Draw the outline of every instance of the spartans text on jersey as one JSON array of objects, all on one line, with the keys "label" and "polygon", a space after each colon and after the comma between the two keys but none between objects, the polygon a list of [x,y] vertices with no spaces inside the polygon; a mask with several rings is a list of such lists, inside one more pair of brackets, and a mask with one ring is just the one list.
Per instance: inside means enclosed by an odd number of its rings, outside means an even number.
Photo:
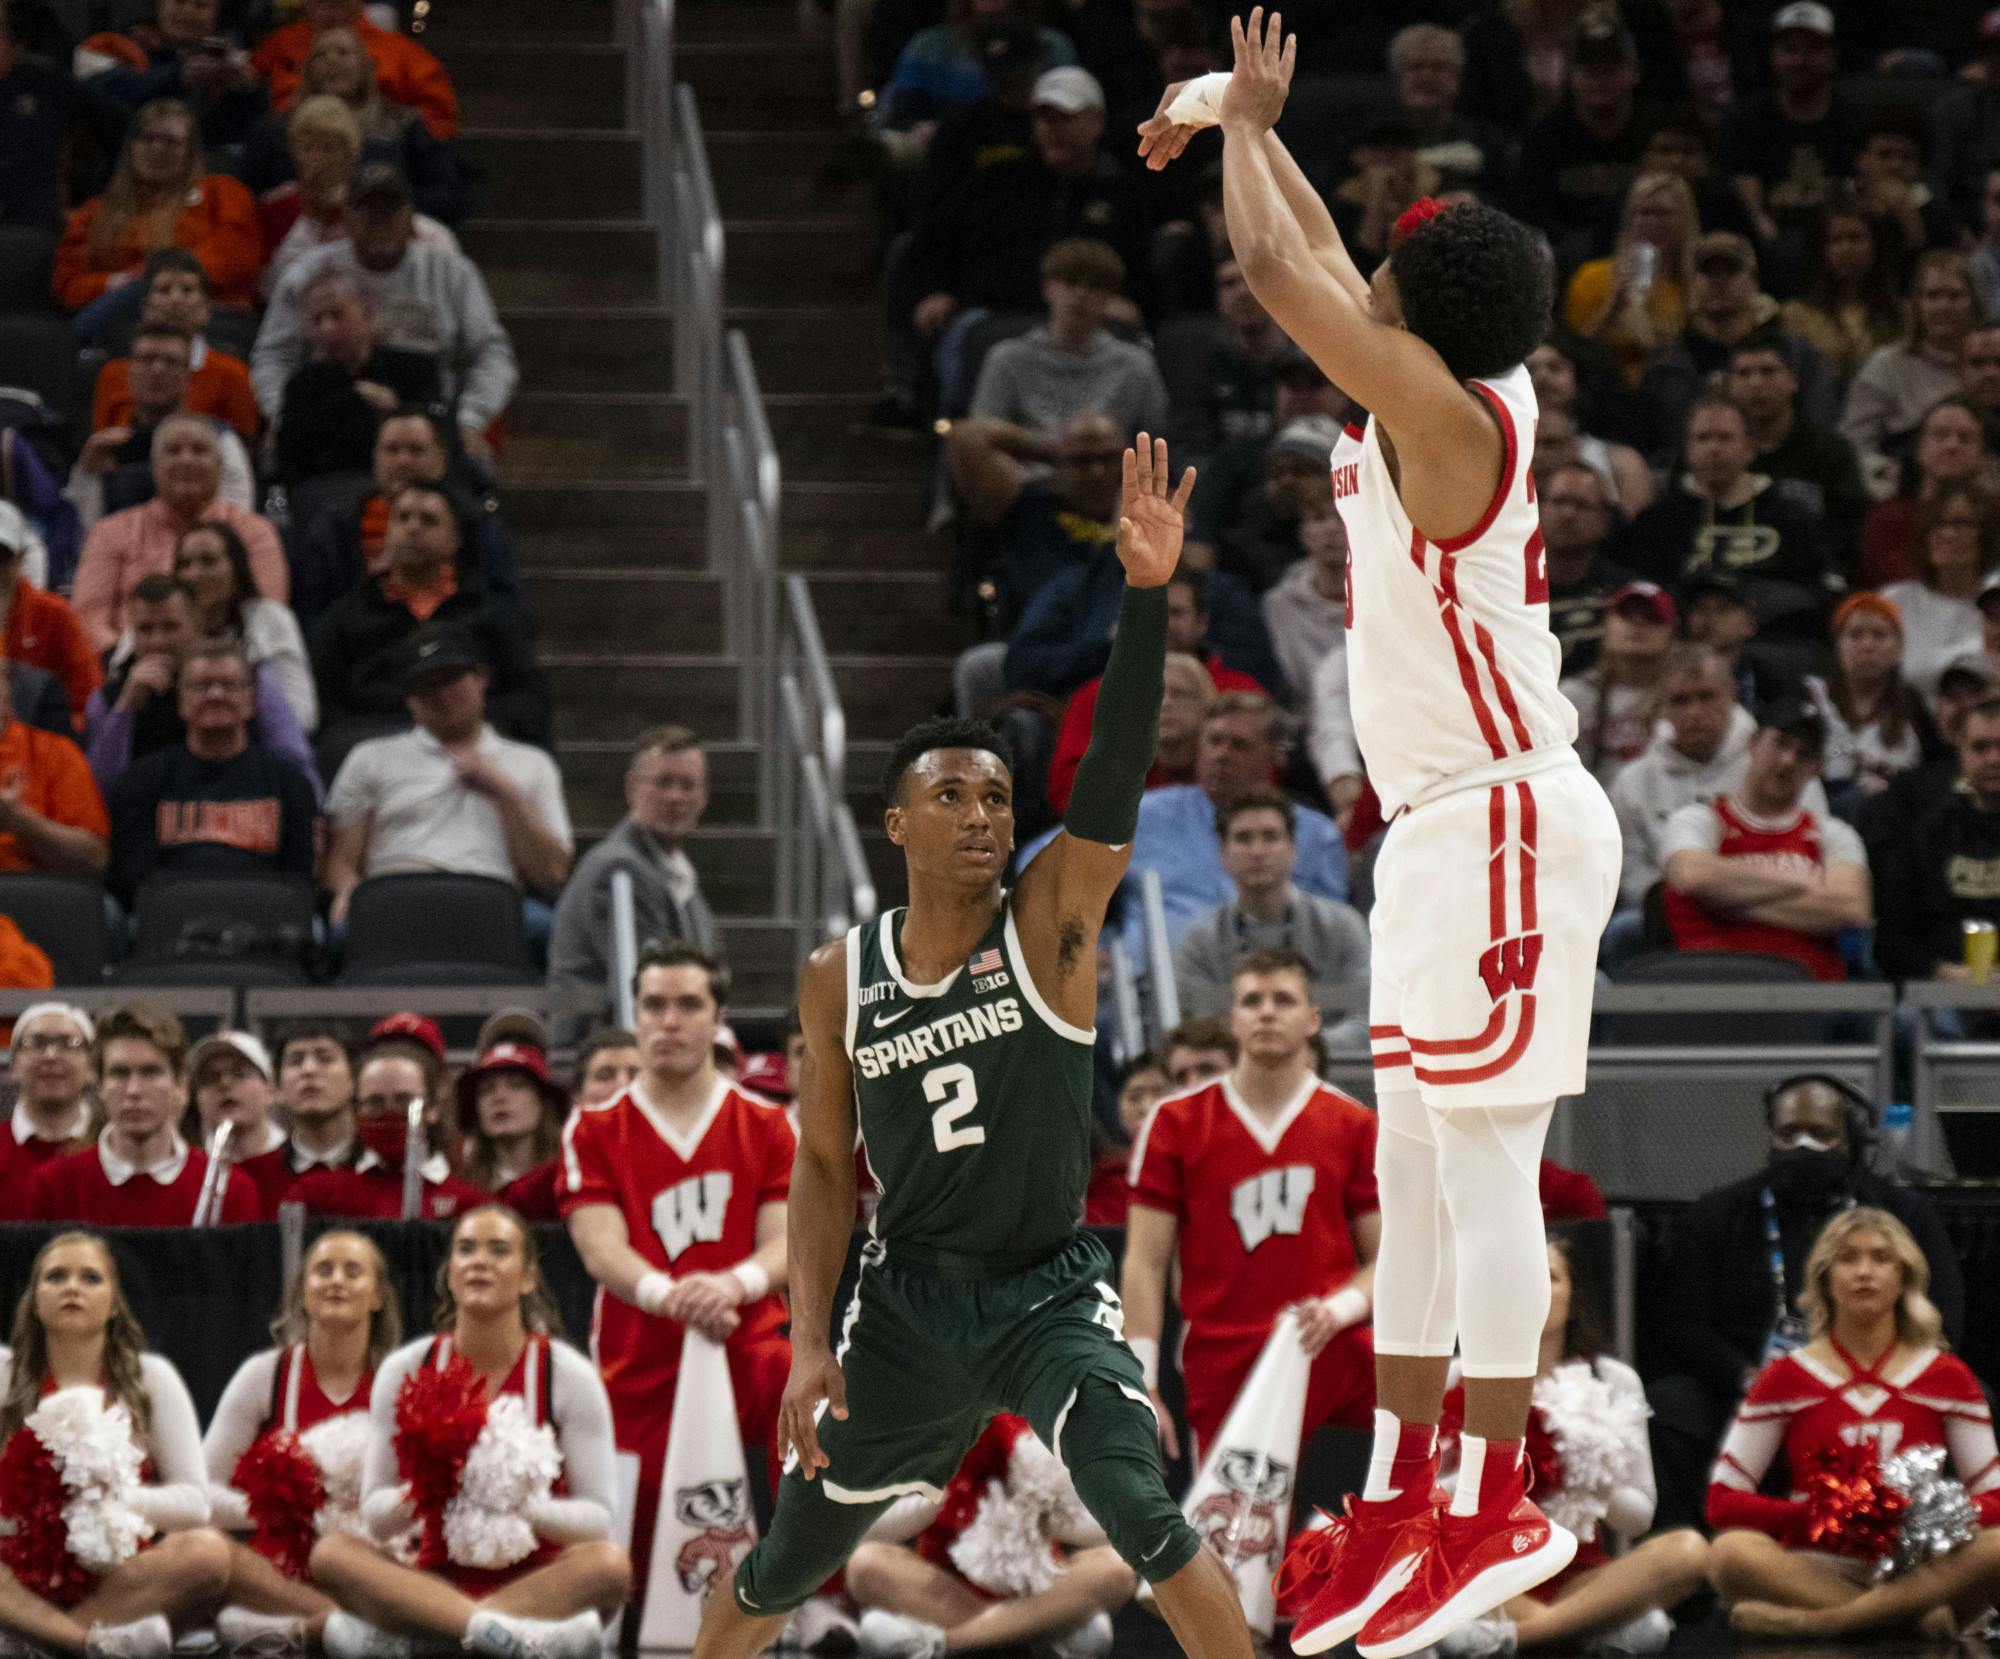
[{"label": "spartans text on jersey", "polygon": [[915,1065],[926,1064],[961,1049],[1022,1030],[1025,1021],[1018,998],[1008,996],[990,1004],[975,1005],[875,1041],[856,1044],[854,1055],[864,1077],[875,1080]]}]

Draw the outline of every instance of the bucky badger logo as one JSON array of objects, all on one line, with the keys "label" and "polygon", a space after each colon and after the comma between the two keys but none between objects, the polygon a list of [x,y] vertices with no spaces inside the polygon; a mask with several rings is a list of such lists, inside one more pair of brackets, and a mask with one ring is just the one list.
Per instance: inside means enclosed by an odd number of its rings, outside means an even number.
[{"label": "bucky badger logo", "polygon": [[739,1556],[751,1545],[751,1510],[744,1479],[717,1479],[674,1489],[674,1510],[680,1523],[695,1533],[680,1546],[675,1563],[678,1579],[686,1594],[704,1598],[714,1583],[730,1574]]},{"label": "bucky badger logo", "polygon": [[1260,1559],[1275,1561],[1283,1539],[1283,1521],[1288,1515],[1293,1482],[1292,1467],[1253,1449],[1224,1447],[1217,1456],[1215,1475],[1225,1489],[1206,1498],[1189,1518],[1194,1529],[1231,1566]]}]

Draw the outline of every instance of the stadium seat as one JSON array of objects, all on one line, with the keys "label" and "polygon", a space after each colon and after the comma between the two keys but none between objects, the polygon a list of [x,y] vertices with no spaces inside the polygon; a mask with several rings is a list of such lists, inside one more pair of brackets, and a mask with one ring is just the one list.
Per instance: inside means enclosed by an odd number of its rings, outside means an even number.
[{"label": "stadium seat", "polygon": [[66,321],[52,315],[0,315],[0,384],[32,392],[52,415],[67,426],[76,402],[76,342]]},{"label": "stadium seat", "polygon": [[53,313],[54,307],[51,289],[52,265],[57,239],[53,232],[30,226],[0,226],[0,313]]},{"label": "stadium seat", "polygon": [[113,982],[132,984],[222,983],[259,986],[309,983],[305,964],[313,949],[314,900],[310,884],[275,878],[236,876],[169,878],[148,883],[136,896],[133,919],[133,955],[112,969]]},{"label": "stadium seat", "polygon": [[[1765,1046],[1792,1043],[1815,1043],[1825,1040],[1825,1017],[1811,1013],[1749,1011],[1741,1013],[1657,1014],[1621,1013],[1611,1018],[1618,1040],[1624,1043]],[[1811,981],[1805,966],[1791,958],[1756,953],[1656,950],[1631,957],[1614,976],[1618,984],[1791,984]]]},{"label": "stadium seat", "polygon": [[527,984],[540,978],[532,966],[523,929],[520,895],[511,885],[484,877],[424,874],[379,877],[362,882],[354,891],[349,909],[342,983],[352,985],[409,985],[442,983]]},{"label": "stadium seat", "polygon": [[0,913],[11,919],[23,934],[50,958],[58,986],[85,985],[103,980],[106,955],[104,893],[95,883],[33,872],[0,872]]}]

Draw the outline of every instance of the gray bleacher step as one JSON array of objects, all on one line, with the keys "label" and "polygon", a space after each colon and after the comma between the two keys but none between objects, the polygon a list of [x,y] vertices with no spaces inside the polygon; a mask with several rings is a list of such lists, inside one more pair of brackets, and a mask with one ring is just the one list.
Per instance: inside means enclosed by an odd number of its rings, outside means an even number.
[{"label": "gray bleacher step", "polygon": [[640,143],[637,135],[557,127],[464,128],[458,143],[482,172],[478,204],[483,215],[516,219],[638,219],[642,212]]},{"label": "gray bleacher step", "polygon": [[454,60],[464,47],[492,39],[603,43],[614,39],[617,25],[613,0],[429,0],[430,7],[420,41],[432,50]]},{"label": "gray bleacher step", "polygon": [[540,650],[546,652],[656,649],[664,645],[688,653],[710,653],[724,650],[721,582],[713,576],[677,571],[597,568],[573,569],[535,581],[533,597]]},{"label": "gray bleacher step", "polygon": [[446,57],[460,95],[462,124],[473,127],[548,127],[625,130],[626,55],[613,44],[560,39],[504,38],[483,32],[479,37],[452,44]]},{"label": "gray bleacher step", "polygon": [[851,391],[877,383],[884,360],[882,307],[877,297],[841,304],[824,304],[815,294],[803,303],[783,303],[766,306],[731,306],[726,315],[729,325],[744,330],[763,390],[768,394],[802,391]]},{"label": "gray bleacher step", "polygon": [[518,307],[644,307],[658,303],[658,251],[653,226],[637,219],[555,217],[541,219],[477,216],[457,229],[462,248],[480,267],[496,306],[503,311]]},{"label": "gray bleacher step", "polygon": [[[589,739],[557,742],[556,753],[574,821],[608,827],[624,813],[623,780],[631,752],[628,742]],[[718,740],[710,733],[696,731],[704,745],[709,769],[709,804],[703,821],[713,826],[757,823],[757,794],[758,746],[732,739]],[[879,775],[891,745],[885,742],[857,742],[849,744],[846,795],[859,823],[870,825],[880,822]]]},{"label": "gray bleacher step", "polygon": [[719,40],[684,37],[676,42],[674,68],[677,79],[693,87],[707,128],[767,130],[825,126],[833,109],[836,86],[832,51],[826,42],[802,38],[788,23],[768,32],[747,32],[744,38]]},{"label": "gray bleacher step", "polygon": [[515,307],[501,313],[519,361],[523,386],[542,392],[661,391],[672,387],[673,318],[670,313],[652,305],[623,308]]},{"label": "gray bleacher step", "polygon": [[[807,292],[819,303],[879,304],[880,250],[872,213],[849,211],[767,218],[725,218],[727,292],[733,305],[778,305]],[[809,285],[802,281],[802,269],[810,272]]]},{"label": "gray bleacher step", "polygon": [[787,921],[718,919],[721,947],[731,972],[730,1010],[739,1021],[750,1010],[781,1012],[795,1000],[798,971],[802,964],[797,927]]},{"label": "gray bleacher step", "polygon": [[948,579],[942,568],[925,570],[846,572],[816,571],[808,577],[814,608],[828,651],[837,655],[900,653],[918,645],[934,649],[941,636],[949,635],[953,622],[947,602]]},{"label": "gray bleacher step", "polygon": [[872,207],[876,185],[867,172],[842,164],[847,158],[838,145],[819,129],[726,130],[736,119],[736,111],[724,107],[711,112],[703,105],[705,142],[720,209],[726,218],[763,218],[851,211]]},{"label": "gray bleacher step", "polygon": [[[688,838],[687,851],[701,872],[705,896],[719,914],[770,915],[775,902],[776,833],[735,826],[703,827]],[[902,855],[879,828],[862,827],[862,851],[879,885],[893,879],[900,887],[902,876]]]}]

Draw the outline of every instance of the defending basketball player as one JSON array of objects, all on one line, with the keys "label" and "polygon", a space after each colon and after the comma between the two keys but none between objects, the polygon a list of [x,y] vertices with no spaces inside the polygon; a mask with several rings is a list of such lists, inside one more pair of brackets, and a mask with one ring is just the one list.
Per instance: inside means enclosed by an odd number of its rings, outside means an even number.
[{"label": "defending basketball player", "polygon": [[[905,855],[911,902],[816,950],[802,975],[800,1006],[806,1044],[789,1218],[793,1358],[778,1429],[791,1454],[770,1530],[707,1605],[694,1659],[750,1659],[898,1497],[937,1499],[995,1411],[1019,1413],[1067,1466],[1078,1495],[1126,1563],[1148,1580],[1182,1647],[1204,1659],[1250,1659],[1250,1643],[1232,1575],[1191,1529],[1166,1491],[1142,1365],[1126,1341],[1109,1252],[1077,1227],[1089,1172],[1097,934],[1128,861],[1163,691],[1168,582],[1179,556],[1192,471],[1171,487],[1166,445],[1143,435],[1126,455],[1117,553],[1127,577],[1113,648],[1061,833],[1008,890],[1001,882],[1013,844],[1012,776],[1004,743],[977,721],[934,721],[905,734],[885,768],[886,830]],[[880,1198],[835,1352],[829,1342],[831,1304],[854,1218],[857,1121]]]},{"label": "defending basketball player", "polygon": [[[1574,756],[1575,715],[1558,690],[1560,649],[1548,629],[1548,583],[1530,466],[1538,411],[1525,362],[1550,313],[1550,268],[1529,229],[1487,206],[1419,204],[1399,221],[1391,256],[1368,280],[1355,268],[1327,211],[1271,130],[1285,102],[1297,46],[1261,8],[1232,24],[1236,63],[1228,77],[1171,89],[1140,143],[1155,168],[1179,153],[1195,123],[1223,127],[1225,218],[1242,275],[1271,316],[1371,416],[1332,452],[1334,492],[1349,534],[1348,667],[1356,736],[1390,825],[1377,867],[1370,1022],[1376,1069],[1383,1234],[1375,1282],[1376,1438],[1366,1486],[1323,1543],[1321,1585],[1294,1630],[1294,1649],[1314,1655],[1353,1635],[1365,1659],[1407,1655],[1562,1570],[1577,1547],[1524,1493],[1522,1445],[1549,1290],[1536,1170],[1555,1099],[1583,1087],[1596,944],[1616,894],[1620,841],[1609,803]],[[1446,1504],[1433,1503],[1437,1424],[1453,1344],[1462,1352],[1468,1410],[1460,1474]]]}]

